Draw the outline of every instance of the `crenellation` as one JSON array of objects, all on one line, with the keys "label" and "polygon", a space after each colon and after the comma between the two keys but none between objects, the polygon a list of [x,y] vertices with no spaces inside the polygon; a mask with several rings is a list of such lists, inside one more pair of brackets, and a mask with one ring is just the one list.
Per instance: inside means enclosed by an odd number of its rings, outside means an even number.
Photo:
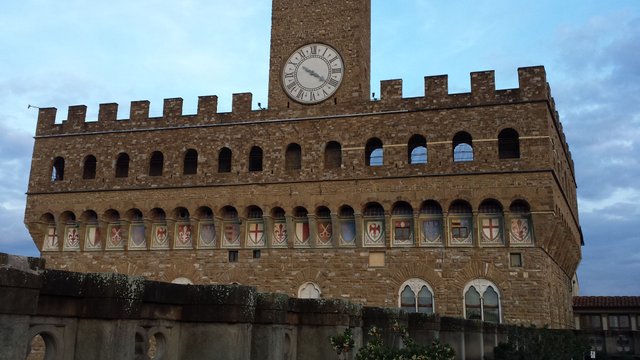
[{"label": "crenellation", "polygon": [[448,95],[448,75],[438,75],[436,76],[427,76],[424,78],[425,84],[425,96],[429,101],[433,103],[437,103],[446,99]]},{"label": "crenellation", "polygon": [[132,101],[130,109],[130,120],[133,122],[143,122],[149,118],[150,102],[147,100],[142,100],[140,101]]},{"label": "crenellation", "polygon": [[120,106],[116,103],[105,103],[105,104],[99,104],[98,122],[104,123],[117,121],[118,107]]},{"label": "crenellation", "polygon": [[549,93],[545,70],[543,66],[535,66],[533,67],[524,67],[518,69],[519,83],[520,95],[523,100],[549,100]]},{"label": "crenellation", "polygon": [[389,102],[403,99],[403,94],[402,79],[396,79],[392,80],[385,80],[380,82],[381,90],[381,101],[385,102]]},{"label": "crenellation", "polygon": [[205,121],[209,121],[214,119],[218,111],[218,97],[214,95],[215,96],[200,96],[198,99],[198,106],[197,115]]},{"label": "crenellation", "polygon": [[57,108],[52,107],[50,108],[40,108],[38,114],[36,136],[41,135],[45,133],[50,129],[52,129],[55,125],[56,118],[57,112]]},{"label": "crenellation", "polygon": [[471,73],[471,97],[474,102],[479,103],[491,102],[495,100],[496,95],[495,76],[495,72],[492,70],[490,71],[475,72]]},{"label": "crenellation", "polygon": [[170,98],[168,99],[164,99],[163,110],[163,117],[165,122],[169,123],[173,122],[177,120],[182,116],[183,104],[183,98]]},{"label": "crenellation", "polygon": [[252,93],[237,93],[233,94],[232,103],[232,112],[235,114],[243,114],[251,112],[252,106]]},{"label": "crenellation", "polygon": [[68,116],[66,121],[67,125],[74,129],[79,129],[85,123],[86,119],[87,110],[87,106],[83,105],[75,105],[73,106],[69,106],[68,111]]}]

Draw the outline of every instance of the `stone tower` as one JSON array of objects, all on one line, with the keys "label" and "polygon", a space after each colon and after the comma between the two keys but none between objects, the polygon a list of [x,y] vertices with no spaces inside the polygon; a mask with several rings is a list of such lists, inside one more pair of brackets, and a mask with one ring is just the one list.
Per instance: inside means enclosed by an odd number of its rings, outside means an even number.
[{"label": "stone tower", "polygon": [[232,112],[218,113],[216,96],[199,97],[197,114],[182,114],[182,98],[165,99],[162,117],[149,118],[149,101],[132,101],[129,119],[116,119],[118,104],[101,104],[97,121],[86,121],[86,106],[70,106],[66,120],[56,124],[56,108],[40,108],[24,220],[48,267],[78,271],[127,273],[169,282],[203,284],[239,284],[256,286],[259,291],[280,292],[299,297],[345,298],[357,303],[496,322],[572,327],[571,282],[581,258],[581,238],[573,163],[543,66],[518,69],[519,87],[496,91],[493,71],[471,73],[469,93],[449,94],[447,76],[425,76],[424,96],[403,98],[402,80],[382,81],[380,100],[370,100],[370,2],[366,0],[321,1],[274,0],[268,109],[252,111],[252,93],[233,94]]}]

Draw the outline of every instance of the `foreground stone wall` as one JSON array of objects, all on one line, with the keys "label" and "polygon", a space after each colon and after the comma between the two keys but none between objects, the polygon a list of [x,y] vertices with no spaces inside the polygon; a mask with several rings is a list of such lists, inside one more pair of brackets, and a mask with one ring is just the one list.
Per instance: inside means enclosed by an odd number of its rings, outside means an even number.
[{"label": "foreground stone wall", "polygon": [[389,330],[396,323],[407,326],[419,343],[428,343],[436,338],[453,345],[459,359],[482,359],[485,355],[490,357],[494,346],[505,337],[507,327],[455,319],[402,313],[395,309],[369,308],[339,300],[301,300],[278,294],[258,293],[255,288],[244,286],[189,286],[149,281],[143,278],[112,274],[86,274],[44,269],[41,259],[12,257],[2,254],[0,261],[0,359],[24,359],[30,351],[31,340],[39,335],[44,343],[45,359],[199,359],[207,358],[228,359],[336,359],[328,338],[351,327],[357,348],[361,347],[369,329],[374,326],[382,329],[388,342],[400,343]]}]

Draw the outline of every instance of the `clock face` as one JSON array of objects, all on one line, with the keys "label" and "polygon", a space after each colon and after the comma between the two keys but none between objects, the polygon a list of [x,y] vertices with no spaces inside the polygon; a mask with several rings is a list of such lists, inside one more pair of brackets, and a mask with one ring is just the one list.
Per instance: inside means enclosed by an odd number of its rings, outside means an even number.
[{"label": "clock face", "polygon": [[289,58],[284,67],[282,74],[282,83],[285,91],[290,98],[302,104],[314,104],[319,103],[327,99],[335,93],[339,87],[342,81],[344,72],[344,63],[339,53],[332,47],[324,44],[316,43],[303,46],[295,51]]}]

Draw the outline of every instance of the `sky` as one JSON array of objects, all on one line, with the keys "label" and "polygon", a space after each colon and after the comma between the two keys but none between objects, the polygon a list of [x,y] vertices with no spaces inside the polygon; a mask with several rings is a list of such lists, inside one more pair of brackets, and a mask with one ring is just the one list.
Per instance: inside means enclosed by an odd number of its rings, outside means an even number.
[{"label": "sky", "polygon": [[[583,259],[578,272],[581,295],[640,295],[640,183],[639,179],[640,127],[640,0],[545,0],[529,1],[495,0],[472,1],[404,0],[372,0],[372,92],[379,93],[380,80],[403,78],[404,96],[423,96],[423,76],[449,74],[449,93],[470,92],[470,71],[495,70],[497,89],[518,87],[517,68],[544,64],[575,164],[581,225],[584,235]],[[232,93],[253,92],[254,106],[267,104],[270,22],[270,1],[242,0],[116,0],[104,1],[82,0],[9,0],[0,2],[0,107],[0,229],[0,252],[38,257],[38,253],[23,224],[24,209],[37,112],[27,105],[58,108],[58,122],[65,118],[68,105],[88,105],[88,118],[96,119],[99,103],[119,102],[119,118],[128,119],[129,105],[132,100],[150,100],[152,116],[161,116],[163,98],[183,97],[185,114],[195,114],[198,95],[219,95],[219,111],[230,111]]]}]

